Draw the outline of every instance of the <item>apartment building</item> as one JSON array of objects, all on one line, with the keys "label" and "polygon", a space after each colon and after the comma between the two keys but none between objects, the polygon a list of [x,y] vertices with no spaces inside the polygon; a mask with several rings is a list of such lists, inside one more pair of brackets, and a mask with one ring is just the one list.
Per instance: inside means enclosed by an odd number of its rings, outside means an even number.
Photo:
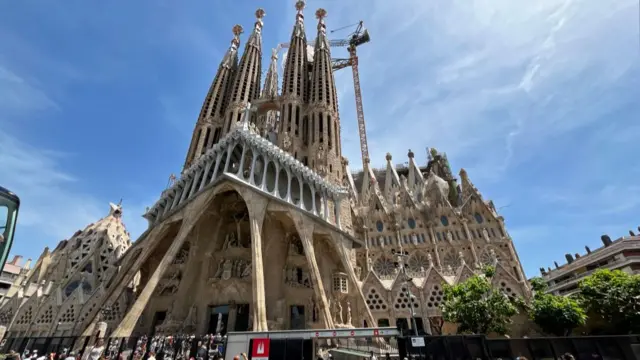
[{"label": "apartment building", "polygon": [[566,264],[560,265],[554,261],[555,268],[540,268],[541,277],[545,280],[548,286],[548,292],[558,295],[570,295],[578,291],[578,282],[585,277],[591,274],[596,270],[601,268],[616,269],[635,274],[640,274],[640,233],[636,235],[633,231],[629,231],[629,236],[624,236],[612,241],[608,235],[602,235],[601,240],[603,245],[598,249],[592,250],[587,246],[585,246],[586,253],[565,254]]}]

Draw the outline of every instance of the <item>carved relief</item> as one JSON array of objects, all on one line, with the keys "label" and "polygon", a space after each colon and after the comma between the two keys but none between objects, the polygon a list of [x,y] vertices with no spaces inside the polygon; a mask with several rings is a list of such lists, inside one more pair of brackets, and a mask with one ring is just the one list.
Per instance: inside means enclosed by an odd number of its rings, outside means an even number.
[{"label": "carved relief", "polygon": [[161,296],[165,296],[175,294],[178,290],[183,275],[182,270],[178,269],[174,269],[169,272],[162,278],[158,284],[157,289],[157,293]]},{"label": "carved relief", "polygon": [[172,263],[172,265],[181,265],[186,263],[189,255],[190,249],[191,247],[189,242],[185,242],[185,243],[181,249],[176,256]]},{"label": "carved relief", "polygon": [[221,259],[218,264],[214,275],[210,277],[210,280],[228,280],[232,278],[246,279],[251,276],[252,265],[251,261],[249,261],[242,259]]},{"label": "carved relief", "polygon": [[288,255],[291,256],[297,256],[304,255],[304,251],[302,243],[300,239],[297,235],[291,235],[290,237],[289,246],[289,250]]},{"label": "carved relief", "polygon": [[284,268],[284,280],[287,285],[291,287],[300,288],[312,288],[309,271],[305,269],[298,267],[290,266]]}]

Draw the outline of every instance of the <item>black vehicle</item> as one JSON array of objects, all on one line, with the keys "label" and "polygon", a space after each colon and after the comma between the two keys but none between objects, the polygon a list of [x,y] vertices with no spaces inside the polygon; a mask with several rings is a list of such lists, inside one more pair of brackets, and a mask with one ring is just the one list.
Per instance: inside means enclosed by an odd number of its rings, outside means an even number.
[{"label": "black vehicle", "polygon": [[18,196],[12,192],[0,186],[0,269],[3,269],[12,246],[15,232],[15,228],[20,204],[20,200]]}]

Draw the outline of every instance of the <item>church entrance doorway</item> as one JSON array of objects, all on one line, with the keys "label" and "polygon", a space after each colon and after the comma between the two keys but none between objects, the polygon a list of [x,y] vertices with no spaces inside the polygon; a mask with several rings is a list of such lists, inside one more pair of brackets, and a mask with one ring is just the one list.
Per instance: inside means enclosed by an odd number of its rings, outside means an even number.
[{"label": "church entrance doorway", "polygon": [[249,304],[236,304],[236,317],[234,327],[234,331],[249,331],[251,324],[249,324],[250,313],[250,309]]},{"label": "church entrance doorway", "polygon": [[220,306],[209,306],[209,323],[207,333],[210,334],[218,334],[225,335],[228,330],[229,305],[222,305]]}]

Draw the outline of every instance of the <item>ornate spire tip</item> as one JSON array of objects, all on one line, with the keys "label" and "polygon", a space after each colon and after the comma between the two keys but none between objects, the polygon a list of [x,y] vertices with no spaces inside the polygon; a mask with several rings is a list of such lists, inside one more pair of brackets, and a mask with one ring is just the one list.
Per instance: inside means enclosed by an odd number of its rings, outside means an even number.
[{"label": "ornate spire tip", "polygon": [[295,5],[296,10],[298,11],[302,11],[306,5],[304,0],[298,0]]},{"label": "ornate spire tip", "polygon": [[232,31],[234,35],[234,36],[238,36],[243,33],[243,27],[241,25],[237,24],[232,28]]},{"label": "ornate spire tip", "polygon": [[322,21],[327,15],[327,11],[324,9],[320,8],[315,12],[316,18],[320,21]]},{"label": "ornate spire tip", "polygon": [[266,13],[263,8],[258,8],[255,13],[256,18],[259,20],[261,20],[266,14]]}]

